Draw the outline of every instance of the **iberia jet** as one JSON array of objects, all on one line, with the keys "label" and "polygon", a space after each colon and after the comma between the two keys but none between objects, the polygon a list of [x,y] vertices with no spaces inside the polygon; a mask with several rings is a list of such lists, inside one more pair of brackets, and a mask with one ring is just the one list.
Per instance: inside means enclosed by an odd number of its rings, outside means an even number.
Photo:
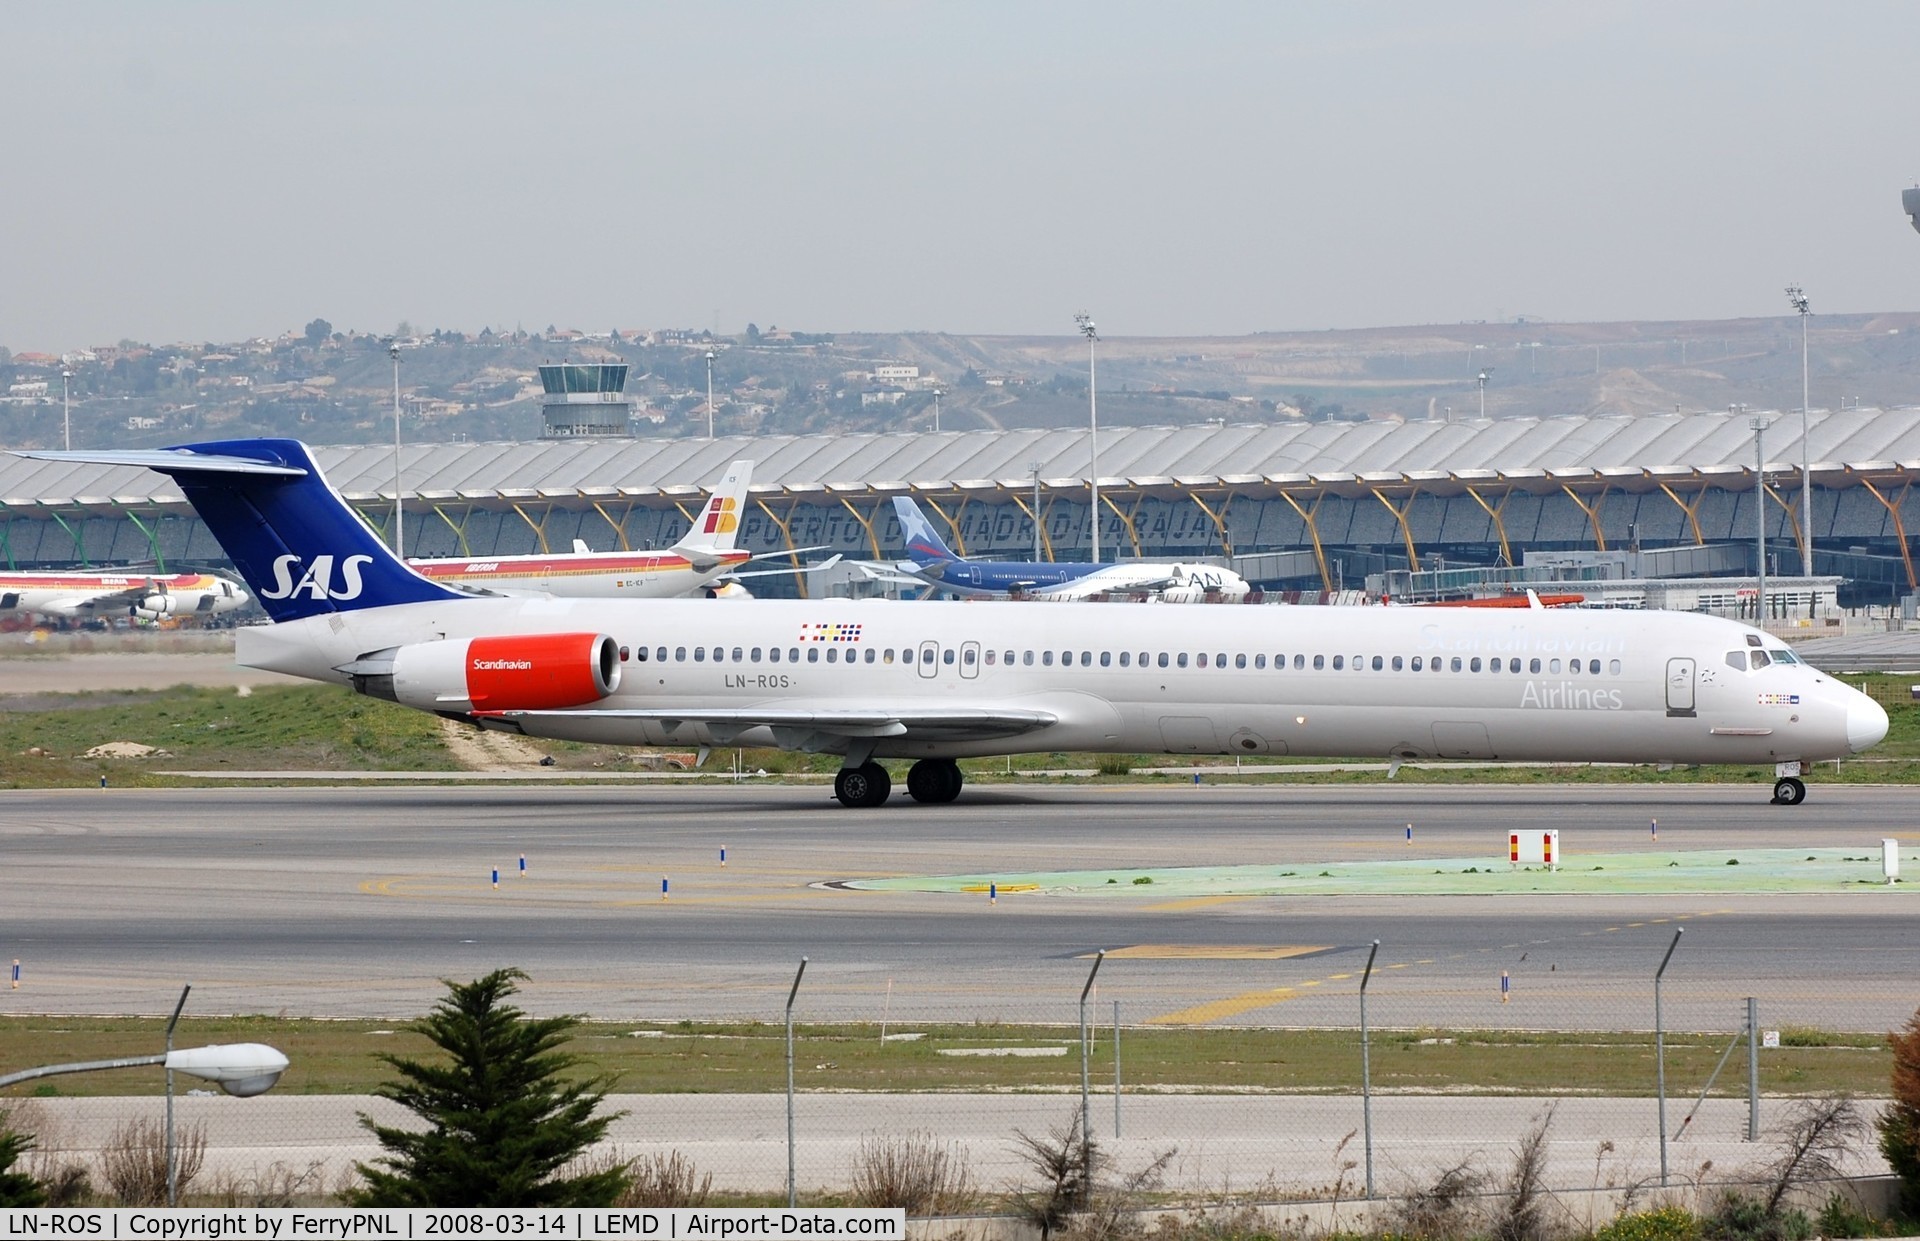
[{"label": "iberia jet", "polygon": [[769,746],[842,755],[835,793],[847,807],[881,805],[892,785],[881,759],[911,760],[907,790],[919,802],[951,802],[962,789],[957,758],[1037,751],[1145,752],[1672,763],[1774,764],[1776,803],[1803,800],[1802,764],[1843,757],[1879,742],[1889,721],[1875,701],[1804,664],[1780,640],[1737,622],[1696,614],[1531,608],[1524,610],[1286,607],[1126,608],[1081,604],[769,601],[728,609],[693,600],[607,600],[473,596],[432,581],[396,558],[328,485],[304,444],[256,438],[144,451],[22,452],[36,458],[145,466],[172,476],[275,622],[239,633],[240,664],[339,684],[427,711],[525,735],[619,745]]},{"label": "iberia jet", "polygon": [[666,551],[595,553],[577,539],[573,553],[474,558],[409,560],[411,567],[428,579],[475,590],[579,598],[655,598],[720,592],[715,583],[727,579],[787,572],[792,570],[738,572],[754,555],[734,547],[751,474],[751,460],[733,461],[686,535]]},{"label": "iberia jet", "polygon": [[0,572],[0,611],[19,611],[66,619],[89,619],[123,614],[151,621],[170,616],[204,616],[231,612],[248,602],[248,593],[235,583],[218,575],[201,573],[149,574],[124,571],[92,572]]}]

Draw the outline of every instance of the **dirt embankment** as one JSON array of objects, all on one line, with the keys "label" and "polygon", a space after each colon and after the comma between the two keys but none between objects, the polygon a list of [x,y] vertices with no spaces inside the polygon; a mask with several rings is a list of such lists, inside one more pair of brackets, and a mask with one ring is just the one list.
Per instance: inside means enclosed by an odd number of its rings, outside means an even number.
[{"label": "dirt embankment", "polygon": [[441,735],[450,755],[463,769],[477,771],[539,770],[547,753],[528,740],[509,734],[480,729],[454,720],[441,720]]}]

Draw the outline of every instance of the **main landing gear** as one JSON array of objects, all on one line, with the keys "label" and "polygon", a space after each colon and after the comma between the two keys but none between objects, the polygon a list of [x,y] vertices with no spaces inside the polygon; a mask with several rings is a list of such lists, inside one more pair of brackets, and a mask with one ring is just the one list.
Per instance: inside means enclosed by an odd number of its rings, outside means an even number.
[{"label": "main landing gear", "polygon": [[[884,804],[892,790],[892,781],[886,769],[876,762],[869,760],[859,765],[842,768],[836,776],[834,792],[837,799],[847,808],[872,808]],[[950,803],[957,798],[963,786],[963,776],[956,761],[949,759],[925,759],[914,763],[907,774],[907,789],[913,800],[927,804]]]},{"label": "main landing gear", "polygon": [[916,801],[932,804],[950,803],[956,799],[963,787],[963,774],[953,759],[927,759],[915,762],[908,772],[907,785],[910,796]]},{"label": "main landing gear", "polygon": [[1775,781],[1772,804],[1787,806],[1799,805],[1806,797],[1806,787],[1803,781],[1796,777],[1783,777]]},{"label": "main landing gear", "polygon": [[835,797],[847,808],[871,808],[881,806],[891,793],[891,779],[885,768],[870,760],[856,767],[843,767],[835,777]]}]

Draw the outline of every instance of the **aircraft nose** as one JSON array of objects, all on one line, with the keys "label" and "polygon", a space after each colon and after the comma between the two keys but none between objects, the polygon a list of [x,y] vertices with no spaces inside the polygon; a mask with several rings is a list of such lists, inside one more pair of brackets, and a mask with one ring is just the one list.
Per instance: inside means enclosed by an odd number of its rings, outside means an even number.
[{"label": "aircraft nose", "polygon": [[1887,712],[1875,700],[1856,692],[1847,705],[1846,732],[1849,747],[1854,753],[1866,750],[1883,739],[1888,732],[1889,720]]}]

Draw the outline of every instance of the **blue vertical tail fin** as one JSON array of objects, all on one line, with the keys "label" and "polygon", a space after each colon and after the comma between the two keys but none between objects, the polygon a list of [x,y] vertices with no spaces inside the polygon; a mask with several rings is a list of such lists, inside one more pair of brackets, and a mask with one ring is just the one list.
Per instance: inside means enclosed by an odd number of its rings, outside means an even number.
[{"label": "blue vertical tail fin", "polygon": [[897,496],[892,500],[902,531],[908,557],[922,567],[961,562],[965,559],[951,550],[940,537],[917,504],[909,497]]},{"label": "blue vertical tail fin", "polygon": [[102,451],[18,451],[19,456],[149,468],[171,475],[274,622],[405,603],[464,600],[470,597],[425,579],[396,557],[327,482],[304,443],[282,439],[246,439],[185,445],[162,450]]}]

